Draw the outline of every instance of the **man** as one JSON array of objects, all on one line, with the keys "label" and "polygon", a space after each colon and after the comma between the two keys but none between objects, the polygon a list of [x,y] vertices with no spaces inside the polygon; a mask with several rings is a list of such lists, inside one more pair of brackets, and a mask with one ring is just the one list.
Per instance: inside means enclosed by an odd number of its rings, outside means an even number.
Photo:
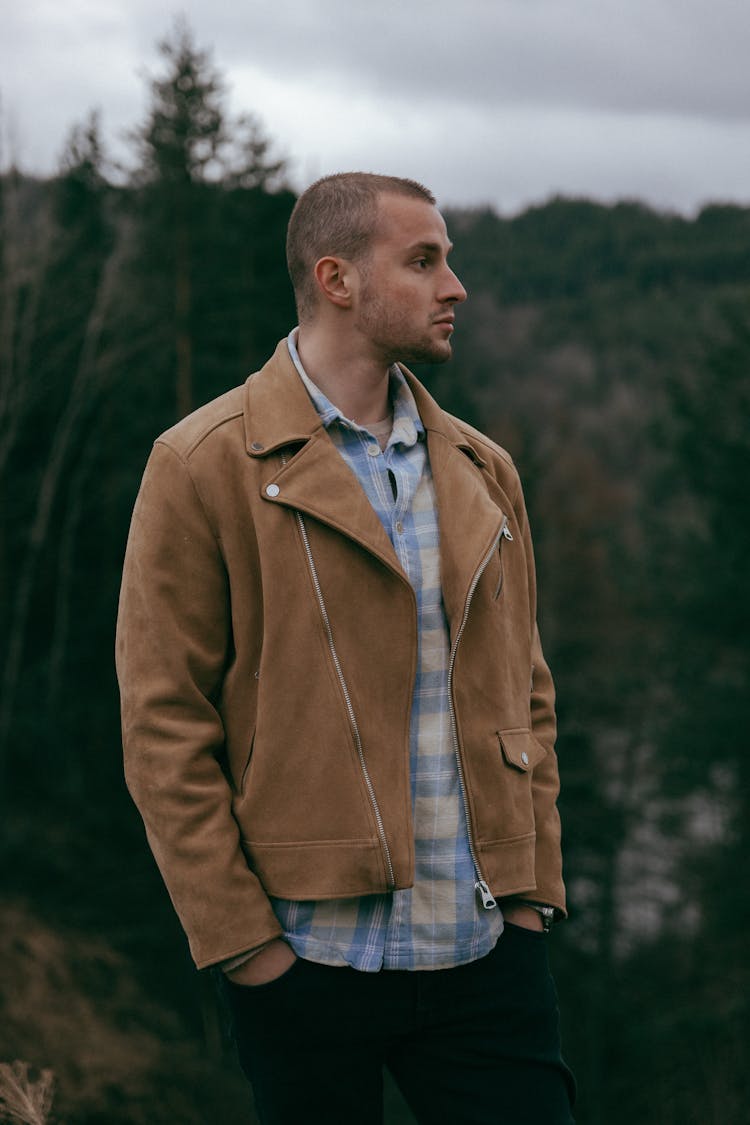
[{"label": "man", "polygon": [[508,455],[478,432],[444,413],[401,363],[449,360],[456,308],[467,295],[447,262],[451,244],[433,196],[415,181],[355,173],[326,177],[301,195],[289,223],[287,253],[300,323],[261,371],[166,432],[155,445],[136,504],[124,571],[118,642],[127,779],[198,966],[220,965],[226,978],[241,1063],[252,1083],[261,1122],[366,1125],[382,1120],[382,1066],[389,1066],[418,1120],[429,1125],[571,1123],[572,1079],[560,1057],[556,1001],[547,963],[545,927],[565,910],[560,853],[552,683],[538,637],[532,547],[518,476]]}]

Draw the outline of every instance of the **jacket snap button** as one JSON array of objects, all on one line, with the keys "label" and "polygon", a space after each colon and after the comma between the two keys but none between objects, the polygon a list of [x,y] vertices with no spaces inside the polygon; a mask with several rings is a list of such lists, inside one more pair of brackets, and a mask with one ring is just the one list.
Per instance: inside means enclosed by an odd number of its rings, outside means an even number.
[{"label": "jacket snap button", "polygon": [[266,494],[270,497],[277,497],[280,492],[280,487],[276,484],[269,484],[266,488]]},{"label": "jacket snap button", "polygon": [[528,755],[524,750],[521,754],[521,760],[524,765],[528,765],[529,761]]},{"label": "jacket snap button", "polygon": [[251,445],[251,449],[255,451],[261,451],[264,449],[264,445],[257,441],[253,441]]}]

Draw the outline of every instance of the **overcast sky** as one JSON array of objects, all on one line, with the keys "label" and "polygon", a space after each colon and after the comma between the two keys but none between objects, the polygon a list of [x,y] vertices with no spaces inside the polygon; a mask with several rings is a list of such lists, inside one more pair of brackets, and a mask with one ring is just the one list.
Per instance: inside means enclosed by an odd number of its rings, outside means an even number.
[{"label": "overcast sky", "polygon": [[750,202],[750,0],[409,0],[187,0],[178,7],[161,6],[150,0],[6,0],[3,10],[0,67],[5,164],[11,156],[27,171],[53,171],[70,127],[98,107],[105,137],[115,155],[124,156],[123,134],[143,118],[147,105],[146,74],[160,70],[156,42],[169,32],[179,11],[187,17],[199,46],[212,48],[214,64],[225,78],[229,112],[254,112],[289,164],[291,182],[299,189],[325,172],[356,168],[413,176],[429,184],[443,205],[493,204],[505,214],[560,193],[608,200],[638,197],[656,206],[691,213],[708,200]]}]

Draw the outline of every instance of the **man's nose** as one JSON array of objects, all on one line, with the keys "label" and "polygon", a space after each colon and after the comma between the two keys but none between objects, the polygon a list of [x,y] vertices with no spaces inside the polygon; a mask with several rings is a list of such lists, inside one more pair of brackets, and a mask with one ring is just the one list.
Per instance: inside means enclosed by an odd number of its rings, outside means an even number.
[{"label": "man's nose", "polygon": [[446,267],[446,272],[444,282],[441,288],[441,299],[445,301],[449,301],[453,303],[460,303],[466,300],[468,294],[457,276],[450,267]]}]

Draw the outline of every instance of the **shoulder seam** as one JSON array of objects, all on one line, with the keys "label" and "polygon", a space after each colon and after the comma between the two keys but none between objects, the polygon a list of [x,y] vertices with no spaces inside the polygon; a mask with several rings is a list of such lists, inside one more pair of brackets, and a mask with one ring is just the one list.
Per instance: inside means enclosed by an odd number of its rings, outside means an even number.
[{"label": "shoulder seam", "polygon": [[[176,458],[182,467],[208,527],[216,543],[220,543],[221,538],[210,517],[207,508],[188,462],[188,457],[194,446],[184,455],[170,442],[162,435],[154,441],[154,446],[160,445]],[[211,426],[206,433],[210,433],[217,426]],[[200,442],[205,435],[201,435],[196,444]]]},{"label": "shoulder seam", "polygon": [[223,416],[208,426],[198,434],[183,452],[177,446],[169,437],[171,431],[167,431],[156,439],[156,444],[163,444],[174,452],[182,461],[187,462],[195,451],[210,434],[225,424],[243,416],[244,412],[241,408]]}]

